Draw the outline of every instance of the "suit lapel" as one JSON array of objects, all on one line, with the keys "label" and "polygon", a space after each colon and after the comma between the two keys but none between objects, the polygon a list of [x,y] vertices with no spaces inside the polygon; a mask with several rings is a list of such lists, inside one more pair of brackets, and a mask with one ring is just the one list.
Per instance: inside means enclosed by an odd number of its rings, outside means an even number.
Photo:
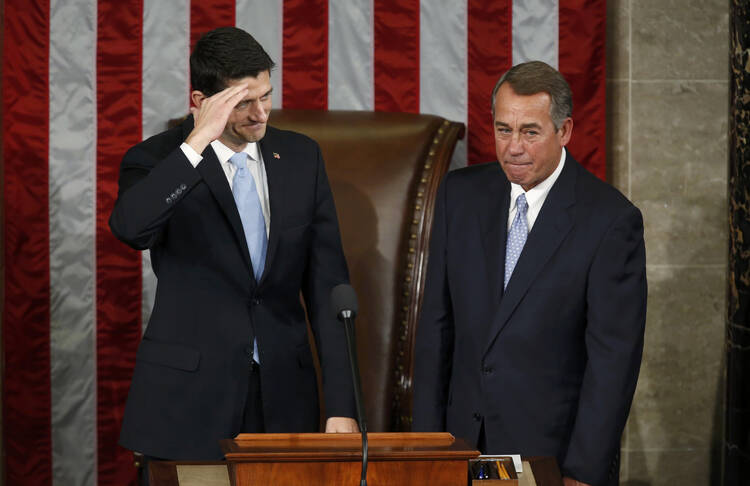
[{"label": "suit lapel", "polygon": [[[248,248],[242,224],[236,204],[225,174],[217,157],[211,145],[208,145],[202,154],[203,160],[197,165],[197,169],[222,210],[226,216],[234,233],[249,271],[252,267]],[[193,128],[193,119],[191,115],[183,124],[183,139],[187,138],[190,132]]]},{"label": "suit lapel", "polygon": [[212,147],[209,145],[203,152],[203,160],[197,167],[207,185],[228,219],[240,247],[248,269],[252,268],[249,251],[239,213],[237,209],[236,204],[225,174]]},{"label": "suit lapel", "polygon": [[[487,341],[486,351],[492,346],[495,340],[507,323],[513,312],[539,274],[572,228],[573,222],[572,213],[575,201],[576,163],[569,155],[562,172],[547,197],[528,237],[512,276],[502,297],[492,323]],[[499,284],[502,288],[502,277]],[[507,204],[505,214],[507,219]]]},{"label": "suit lapel", "polygon": [[260,281],[262,282],[268,273],[273,261],[279,242],[281,229],[283,225],[283,204],[285,187],[284,180],[284,172],[282,164],[287,162],[280,159],[281,149],[272,127],[267,127],[266,135],[259,143],[267,176],[270,211],[270,227],[265,266]]},{"label": "suit lapel", "polygon": [[485,192],[486,198],[480,207],[484,209],[478,213],[479,222],[487,267],[487,271],[490,281],[492,294],[495,298],[493,304],[499,303],[503,290],[502,286],[504,271],[505,250],[507,235],[507,217],[509,209],[509,200],[510,184],[502,174],[502,170],[498,164],[498,172],[497,177],[492,179],[489,190]]}]

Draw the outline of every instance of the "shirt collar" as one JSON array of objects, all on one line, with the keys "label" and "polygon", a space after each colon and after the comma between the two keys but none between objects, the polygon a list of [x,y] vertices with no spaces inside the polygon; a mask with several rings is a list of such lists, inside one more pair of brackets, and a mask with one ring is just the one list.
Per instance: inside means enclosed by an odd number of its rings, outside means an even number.
[{"label": "shirt collar", "polygon": [[519,195],[524,193],[528,204],[530,207],[543,202],[562,171],[566,157],[566,151],[564,147],[561,152],[560,160],[555,170],[548,177],[528,191],[524,191],[520,185],[511,182],[511,209],[515,208],[516,201]]},{"label": "shirt collar", "polygon": [[[210,143],[219,161],[223,164],[228,162],[231,157],[235,152],[220,141],[215,139]],[[246,144],[242,151],[248,154],[251,159],[256,161],[259,160],[257,143],[252,142]]]}]

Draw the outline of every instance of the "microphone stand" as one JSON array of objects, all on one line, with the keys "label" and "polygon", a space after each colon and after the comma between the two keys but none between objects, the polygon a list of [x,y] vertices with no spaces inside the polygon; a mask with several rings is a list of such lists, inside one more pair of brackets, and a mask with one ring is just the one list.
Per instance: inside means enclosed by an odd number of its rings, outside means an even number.
[{"label": "microphone stand", "polygon": [[353,335],[354,323],[354,316],[352,310],[344,310],[339,314],[343,321],[347,340],[348,351],[351,370],[359,425],[362,436],[362,465],[360,486],[367,486],[366,478],[368,457],[368,448],[366,418],[364,408],[362,401],[362,394],[355,339]]}]

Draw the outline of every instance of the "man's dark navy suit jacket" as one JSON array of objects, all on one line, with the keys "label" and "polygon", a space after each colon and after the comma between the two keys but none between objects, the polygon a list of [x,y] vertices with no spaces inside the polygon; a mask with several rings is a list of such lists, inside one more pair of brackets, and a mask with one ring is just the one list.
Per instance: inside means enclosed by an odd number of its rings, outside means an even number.
[{"label": "man's dark navy suit jacket", "polygon": [[620,440],[635,389],[642,353],[647,294],[642,218],[639,210],[616,190],[593,176],[568,155],[560,176],[551,189],[534,224],[506,290],[502,290],[511,186],[498,163],[477,165],[449,173],[439,190],[433,225],[425,292],[417,336],[414,387],[414,430],[445,430],[476,444],[483,423],[488,452],[556,456],[564,474],[595,485],[616,483]]},{"label": "man's dark navy suit jacket", "polygon": [[353,396],[343,328],[331,314],[329,300],[331,287],[348,281],[335,208],[319,147],[314,141],[302,135],[269,127],[259,144],[267,174],[270,203],[270,232],[265,270],[259,282],[255,280],[241,222],[228,181],[212,148],[207,147],[196,169],[192,166],[179,147],[194,126],[191,116],[183,124],[144,141],[127,151],[121,166],[119,193],[110,221],[112,232],[134,249],[149,249],[158,281],[154,309],[137,353],[135,370],[123,420],[120,442],[126,447],[155,457],[175,459],[207,459],[223,457],[217,441],[235,436],[240,430],[248,388],[253,338],[258,338],[263,409],[266,432],[313,432],[319,429],[319,411],[316,378],[300,294],[301,290],[321,357],[326,416],[354,416]]}]

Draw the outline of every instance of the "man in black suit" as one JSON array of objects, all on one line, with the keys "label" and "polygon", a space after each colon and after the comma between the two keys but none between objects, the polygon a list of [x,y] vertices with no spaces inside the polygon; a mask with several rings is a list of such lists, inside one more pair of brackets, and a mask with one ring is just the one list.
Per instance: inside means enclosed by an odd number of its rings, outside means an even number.
[{"label": "man in black suit", "polygon": [[491,97],[497,162],[469,167],[449,173],[439,189],[434,219],[426,285],[416,344],[414,430],[446,430],[478,446],[485,453],[516,453],[557,457],[566,484],[610,485],[618,483],[619,445],[637,381],[642,352],[647,295],[642,216],[623,195],[585,170],[564,148],[572,135],[572,98],[569,86],[559,72],[540,61],[515,66],[500,78]]},{"label": "man in black suit", "polygon": [[271,105],[270,71],[274,64],[260,45],[247,33],[237,28],[219,28],[200,38],[191,57],[192,115],[186,121],[131,148],[122,160],[118,198],[109,222],[114,235],[135,249],[149,249],[158,283],[153,313],[138,350],[120,438],[121,445],[153,457],[184,460],[222,458],[218,441],[241,432],[316,432],[319,426],[318,392],[305,316],[307,310],[321,364],[328,432],[356,432],[353,395],[343,329],[333,316],[328,302],[331,288],[348,280],[334,203],[318,144],[305,136],[267,126]]}]

